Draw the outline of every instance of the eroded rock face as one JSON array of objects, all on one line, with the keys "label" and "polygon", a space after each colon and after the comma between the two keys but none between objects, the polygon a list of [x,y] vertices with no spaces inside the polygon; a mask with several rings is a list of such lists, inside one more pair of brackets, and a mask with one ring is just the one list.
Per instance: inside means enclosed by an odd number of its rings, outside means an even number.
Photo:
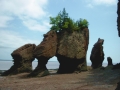
[{"label": "eroded rock face", "polygon": [[73,33],[65,32],[61,32],[58,36],[58,44],[57,55],[56,55],[60,64],[60,66],[58,72],[59,73],[71,73],[76,72],[85,71],[87,70],[86,59],[86,55],[88,47],[89,41],[89,32],[88,28],[84,28],[83,30],[79,32],[77,31],[71,32]]},{"label": "eroded rock face", "polygon": [[49,74],[48,69],[47,70],[46,65],[49,59],[54,56],[56,55],[57,45],[57,33],[56,32],[51,30],[52,31],[50,31],[46,34],[44,34],[44,38],[42,42],[35,48],[34,53],[34,57],[37,58],[38,62],[38,64],[34,71],[28,75],[29,77],[36,76],[44,76]]},{"label": "eroded rock face", "polygon": [[104,59],[104,58],[103,45],[102,47],[104,40],[99,38],[97,42],[95,43],[93,48],[92,49],[90,57],[90,59],[92,63],[92,65],[91,65],[93,69],[100,67],[102,67],[102,63]]},{"label": "eroded rock face", "polygon": [[120,0],[118,0],[117,13],[118,14],[117,21],[118,32],[119,38],[120,36]]},{"label": "eroded rock face", "polygon": [[32,70],[32,61],[34,60],[33,53],[34,48],[35,50],[36,45],[34,44],[26,44],[17,49],[12,52],[11,55],[12,56],[14,60],[13,61],[14,63],[12,67],[1,75],[5,76],[8,75],[17,74],[23,72],[31,72]]},{"label": "eroded rock face", "polygon": [[57,33],[56,32],[51,30],[52,31],[50,31],[45,34],[44,35],[43,41],[35,48],[34,53],[34,57],[38,58],[38,57],[42,56],[50,58],[54,56],[55,56],[57,47]]}]

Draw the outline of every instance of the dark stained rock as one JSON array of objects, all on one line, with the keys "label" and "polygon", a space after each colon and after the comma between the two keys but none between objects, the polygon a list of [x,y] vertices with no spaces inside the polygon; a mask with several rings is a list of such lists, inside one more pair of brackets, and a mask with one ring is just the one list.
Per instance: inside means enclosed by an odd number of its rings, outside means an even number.
[{"label": "dark stained rock", "polygon": [[108,66],[113,65],[111,57],[107,57],[108,65]]},{"label": "dark stained rock", "polygon": [[38,64],[34,71],[28,75],[29,77],[38,76],[44,76],[49,74],[48,69],[47,71],[46,65],[49,59],[54,56],[56,55],[57,45],[57,33],[56,32],[51,30],[52,31],[50,31],[46,34],[44,34],[44,38],[42,42],[35,48],[34,53],[34,57],[37,58],[38,62]]},{"label": "dark stained rock", "polygon": [[[118,15],[117,19],[117,23],[118,35],[120,38],[120,0],[118,0],[117,9],[117,15]],[[120,69],[120,63],[119,63],[115,65],[114,64],[113,69]],[[114,90],[120,90],[120,82],[118,82],[117,88]]]},{"label": "dark stained rock", "polygon": [[[68,73],[78,73],[82,71],[83,71],[82,68],[82,66],[84,63],[85,58],[77,59],[73,58],[69,58],[61,55],[57,55],[58,60],[60,64],[59,68],[57,72],[57,73],[61,74]],[[86,70],[87,66],[84,71],[88,70],[87,69]]]},{"label": "dark stained rock", "polygon": [[118,0],[117,13],[118,15],[117,20],[117,24],[118,32],[119,38],[120,36],[120,0]]},{"label": "dark stained rock", "polygon": [[84,28],[83,30],[79,31],[75,31],[71,33],[67,32],[63,32],[59,33],[58,38],[58,46],[57,53],[56,55],[60,64],[60,67],[59,68],[58,73],[70,73],[78,71],[78,72],[82,71],[86,71],[87,69],[86,59],[86,55],[88,47],[89,41],[89,32],[88,28]]},{"label": "dark stained rock", "polygon": [[112,66],[114,67],[111,69],[120,69],[120,63],[118,63]]},{"label": "dark stained rock", "polygon": [[5,76],[15,74],[16,74],[24,72],[31,72],[32,70],[32,61],[34,60],[33,53],[34,48],[35,50],[36,45],[34,44],[26,44],[17,49],[12,52],[11,56],[12,56],[14,60],[13,61],[14,63],[12,67],[1,75]]},{"label": "dark stained rock", "polygon": [[117,83],[117,88],[114,90],[120,90],[120,82]]},{"label": "dark stained rock", "polygon": [[93,69],[95,69],[101,67],[102,67],[102,63],[104,59],[104,58],[103,45],[102,47],[104,40],[99,38],[97,42],[95,43],[93,48],[92,49],[90,57],[90,59],[92,63],[92,65],[91,65]]}]

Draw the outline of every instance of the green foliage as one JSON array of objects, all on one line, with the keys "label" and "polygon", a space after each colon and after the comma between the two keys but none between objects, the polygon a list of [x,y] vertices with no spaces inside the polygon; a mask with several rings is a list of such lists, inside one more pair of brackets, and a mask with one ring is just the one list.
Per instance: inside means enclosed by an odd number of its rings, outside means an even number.
[{"label": "green foliage", "polygon": [[87,20],[85,19],[81,19],[77,21],[77,24],[79,28],[87,28],[89,24]]},{"label": "green foliage", "polygon": [[61,12],[55,17],[50,17],[50,24],[52,24],[51,30],[55,30],[57,32],[66,30],[67,31],[73,32],[75,30],[79,31],[83,29],[83,28],[87,28],[88,26],[89,25],[87,20],[85,19],[81,19],[77,21],[76,22],[69,17],[68,18],[68,14],[65,9],[65,7],[62,12]]},{"label": "green foliage", "polygon": [[51,17],[50,18],[50,24],[52,24],[51,30],[54,30],[59,31],[60,29],[60,27],[58,26],[61,19],[60,20],[60,16],[56,16],[55,18]]}]

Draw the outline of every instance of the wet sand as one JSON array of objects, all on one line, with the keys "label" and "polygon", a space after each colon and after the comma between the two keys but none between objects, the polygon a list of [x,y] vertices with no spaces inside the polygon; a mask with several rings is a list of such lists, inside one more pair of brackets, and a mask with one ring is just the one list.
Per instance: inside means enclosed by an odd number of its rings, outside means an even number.
[{"label": "wet sand", "polygon": [[9,76],[4,76],[6,77],[1,76],[0,79],[0,90],[115,90],[116,86],[117,86],[117,82],[120,81],[120,70],[111,70],[111,68],[109,67],[105,69],[88,70],[90,71],[83,72],[76,74],[77,73],[67,74],[56,74],[56,70],[50,70],[49,69],[50,75],[42,77],[27,78],[26,76],[30,73],[23,73],[15,75]]}]

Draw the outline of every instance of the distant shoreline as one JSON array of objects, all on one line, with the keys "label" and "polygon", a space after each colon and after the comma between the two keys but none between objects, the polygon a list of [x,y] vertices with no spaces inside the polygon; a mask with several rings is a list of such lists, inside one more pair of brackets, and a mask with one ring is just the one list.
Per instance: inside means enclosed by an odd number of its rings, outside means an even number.
[{"label": "distant shoreline", "polygon": [[[12,66],[14,62],[11,60],[0,60],[0,70],[7,70]],[[60,65],[58,61],[48,61],[48,63],[46,65],[48,69],[54,69],[59,68],[59,64]],[[33,61],[32,64],[32,69],[34,70],[36,67],[38,63],[38,61]],[[101,66],[105,67],[109,64],[105,63],[102,63],[104,64]],[[87,66],[91,66],[91,62],[89,62],[88,61]],[[117,63],[112,63],[115,65]]]}]

